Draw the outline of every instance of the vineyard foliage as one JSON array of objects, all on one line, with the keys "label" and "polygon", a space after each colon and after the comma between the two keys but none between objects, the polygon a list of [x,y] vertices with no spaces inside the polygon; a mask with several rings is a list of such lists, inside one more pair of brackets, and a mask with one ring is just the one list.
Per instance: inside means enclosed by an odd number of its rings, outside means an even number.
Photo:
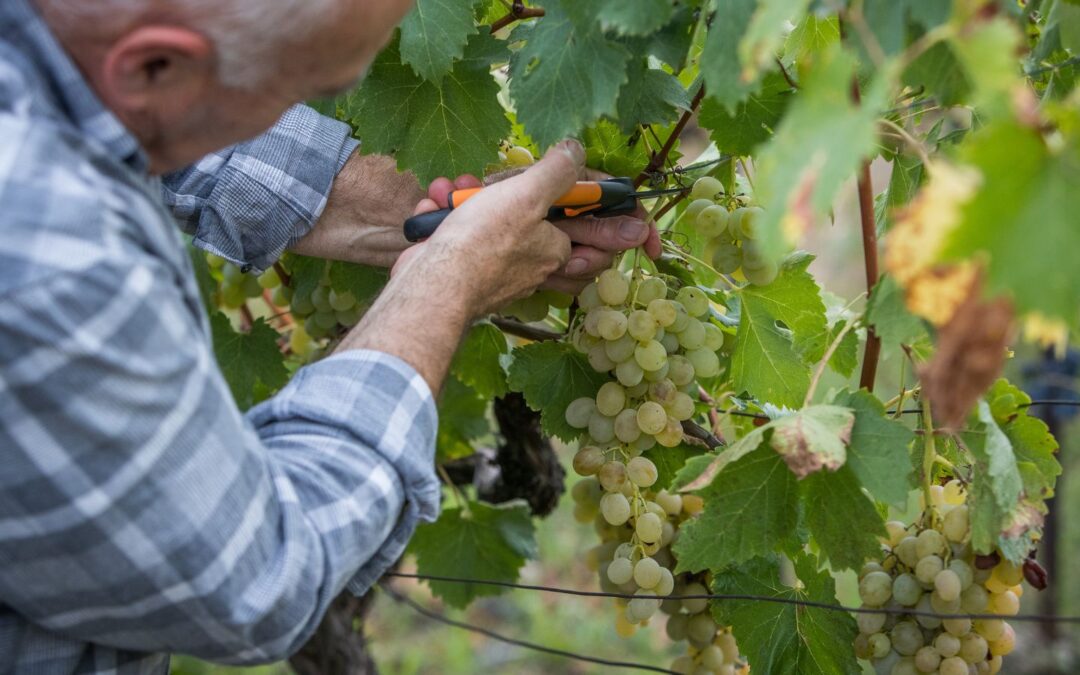
[{"label": "vineyard foliage", "polygon": [[[833,572],[859,570],[864,604],[941,609],[980,611],[1011,613],[1020,570],[1029,571],[1059,467],[1047,426],[1027,413],[1028,396],[999,377],[1010,347],[1021,338],[1060,347],[1078,321],[1080,214],[1080,4],[1071,0],[540,0],[528,4],[489,0],[420,0],[356,90],[318,106],[352,125],[365,153],[388,154],[425,184],[440,176],[492,174],[569,136],[583,140],[591,167],[653,187],[684,187],[684,192],[645,203],[662,233],[664,255],[655,262],[632,250],[607,277],[575,299],[542,292],[473,327],[463,341],[440,399],[438,462],[447,463],[499,443],[490,408],[494,399],[517,391],[540,416],[541,431],[576,451],[575,515],[596,525],[600,544],[582,555],[606,589],[638,592],[643,599],[613,604],[619,634],[628,634],[668,612],[668,634],[690,643],[679,672],[833,673],[858,671],[858,658],[875,660],[881,672],[998,672],[1012,628],[869,619],[782,604],[652,600],[691,589],[836,602]],[[222,261],[193,255],[210,311],[219,361],[239,403],[245,407],[274,394],[301,365],[328,352],[385,284],[386,271],[289,255],[256,280]],[[412,546],[421,573],[513,582],[526,560],[537,556],[531,513],[523,503],[486,504],[465,485],[454,490],[438,522],[420,527]],[[799,247],[831,223],[835,203],[845,191],[862,197],[863,238],[882,237],[882,274],[864,294],[841,298],[821,287],[811,271],[849,262],[814,258]],[[692,114],[710,139],[703,154],[683,163],[677,137]],[[458,608],[495,587],[432,582],[432,592]],[[878,342],[892,364],[904,363],[900,390],[873,386]]]}]

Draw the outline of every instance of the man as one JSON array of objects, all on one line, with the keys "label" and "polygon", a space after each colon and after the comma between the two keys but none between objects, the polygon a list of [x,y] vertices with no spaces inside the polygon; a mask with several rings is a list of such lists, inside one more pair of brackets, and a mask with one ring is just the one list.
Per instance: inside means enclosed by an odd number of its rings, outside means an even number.
[{"label": "man", "polygon": [[[163,673],[174,650],[236,664],[282,659],[303,644],[339,591],[365,591],[400,554],[418,521],[435,518],[440,492],[432,467],[436,415],[433,401],[461,335],[472,320],[542,284],[571,291],[611,261],[612,251],[657,241],[639,219],[571,222],[557,228],[541,219],[548,206],[582,171],[582,149],[575,143],[561,144],[525,173],[498,184],[456,211],[432,239],[406,252],[399,225],[423,194],[385,158],[359,157],[345,127],[292,104],[352,87],[411,4],[398,0],[2,0],[0,18],[0,673]],[[190,265],[175,229],[174,215],[200,246],[256,270],[267,268],[287,246],[309,254],[395,265],[395,275],[367,315],[332,357],[302,369],[279,395],[241,416],[216,366]],[[451,187],[438,180],[419,209],[433,209]]]}]

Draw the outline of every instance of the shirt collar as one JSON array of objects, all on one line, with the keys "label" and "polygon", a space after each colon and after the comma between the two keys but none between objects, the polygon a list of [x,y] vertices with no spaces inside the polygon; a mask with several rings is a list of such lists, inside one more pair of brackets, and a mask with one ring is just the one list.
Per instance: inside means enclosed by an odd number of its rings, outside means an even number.
[{"label": "shirt collar", "polygon": [[88,138],[102,145],[111,156],[141,173],[146,173],[149,162],[138,141],[100,100],[29,0],[0,0],[0,35],[4,41],[10,41],[28,60],[50,95],[58,113],[73,124]]}]

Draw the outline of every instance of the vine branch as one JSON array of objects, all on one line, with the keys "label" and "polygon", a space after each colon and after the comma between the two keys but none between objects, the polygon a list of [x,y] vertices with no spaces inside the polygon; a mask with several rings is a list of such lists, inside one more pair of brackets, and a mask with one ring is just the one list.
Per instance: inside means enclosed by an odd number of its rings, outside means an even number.
[{"label": "vine branch", "polygon": [[[867,290],[868,297],[877,282],[879,275],[877,230],[874,208],[873,188],[869,160],[864,160],[860,166],[857,178],[857,188]],[[868,325],[859,386],[872,392],[881,348],[881,343],[872,326]],[[853,101],[858,105],[861,101],[861,95],[857,78],[852,77],[851,94]]]},{"label": "vine branch", "polygon": [[701,442],[711,450],[724,445],[722,441],[712,433],[694,422],[688,421],[682,421],[683,432],[686,436]]},{"label": "vine branch", "polygon": [[685,111],[676,124],[664,145],[650,160],[648,164],[634,180],[634,186],[639,187],[663,166],[679,137],[699,106],[705,95],[705,87],[702,83],[693,99],[689,110]]},{"label": "vine branch", "polygon": [[497,316],[492,316],[490,320],[496,326],[504,332],[516,336],[535,341],[547,341],[558,340],[565,336],[564,334],[557,332],[523,323],[519,321],[505,317]]},{"label": "vine branch", "polygon": [[520,20],[542,17],[545,15],[545,10],[541,8],[527,8],[521,0],[515,0],[507,14],[492,23],[490,27],[490,32],[494,34],[513,23]]}]

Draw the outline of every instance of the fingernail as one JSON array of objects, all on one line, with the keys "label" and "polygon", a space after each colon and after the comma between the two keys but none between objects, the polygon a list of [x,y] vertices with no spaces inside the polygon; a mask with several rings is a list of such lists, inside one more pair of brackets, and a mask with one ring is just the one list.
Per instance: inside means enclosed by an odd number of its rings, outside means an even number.
[{"label": "fingernail", "polygon": [[582,258],[572,258],[566,266],[565,271],[566,275],[577,275],[582,274],[588,269],[588,262]]},{"label": "fingernail", "polygon": [[642,221],[629,219],[623,222],[619,228],[619,236],[625,240],[636,244],[645,236],[646,226]]},{"label": "fingernail", "polygon": [[584,163],[585,159],[585,151],[583,146],[577,139],[566,139],[560,143],[560,147],[564,150],[575,163]]}]

